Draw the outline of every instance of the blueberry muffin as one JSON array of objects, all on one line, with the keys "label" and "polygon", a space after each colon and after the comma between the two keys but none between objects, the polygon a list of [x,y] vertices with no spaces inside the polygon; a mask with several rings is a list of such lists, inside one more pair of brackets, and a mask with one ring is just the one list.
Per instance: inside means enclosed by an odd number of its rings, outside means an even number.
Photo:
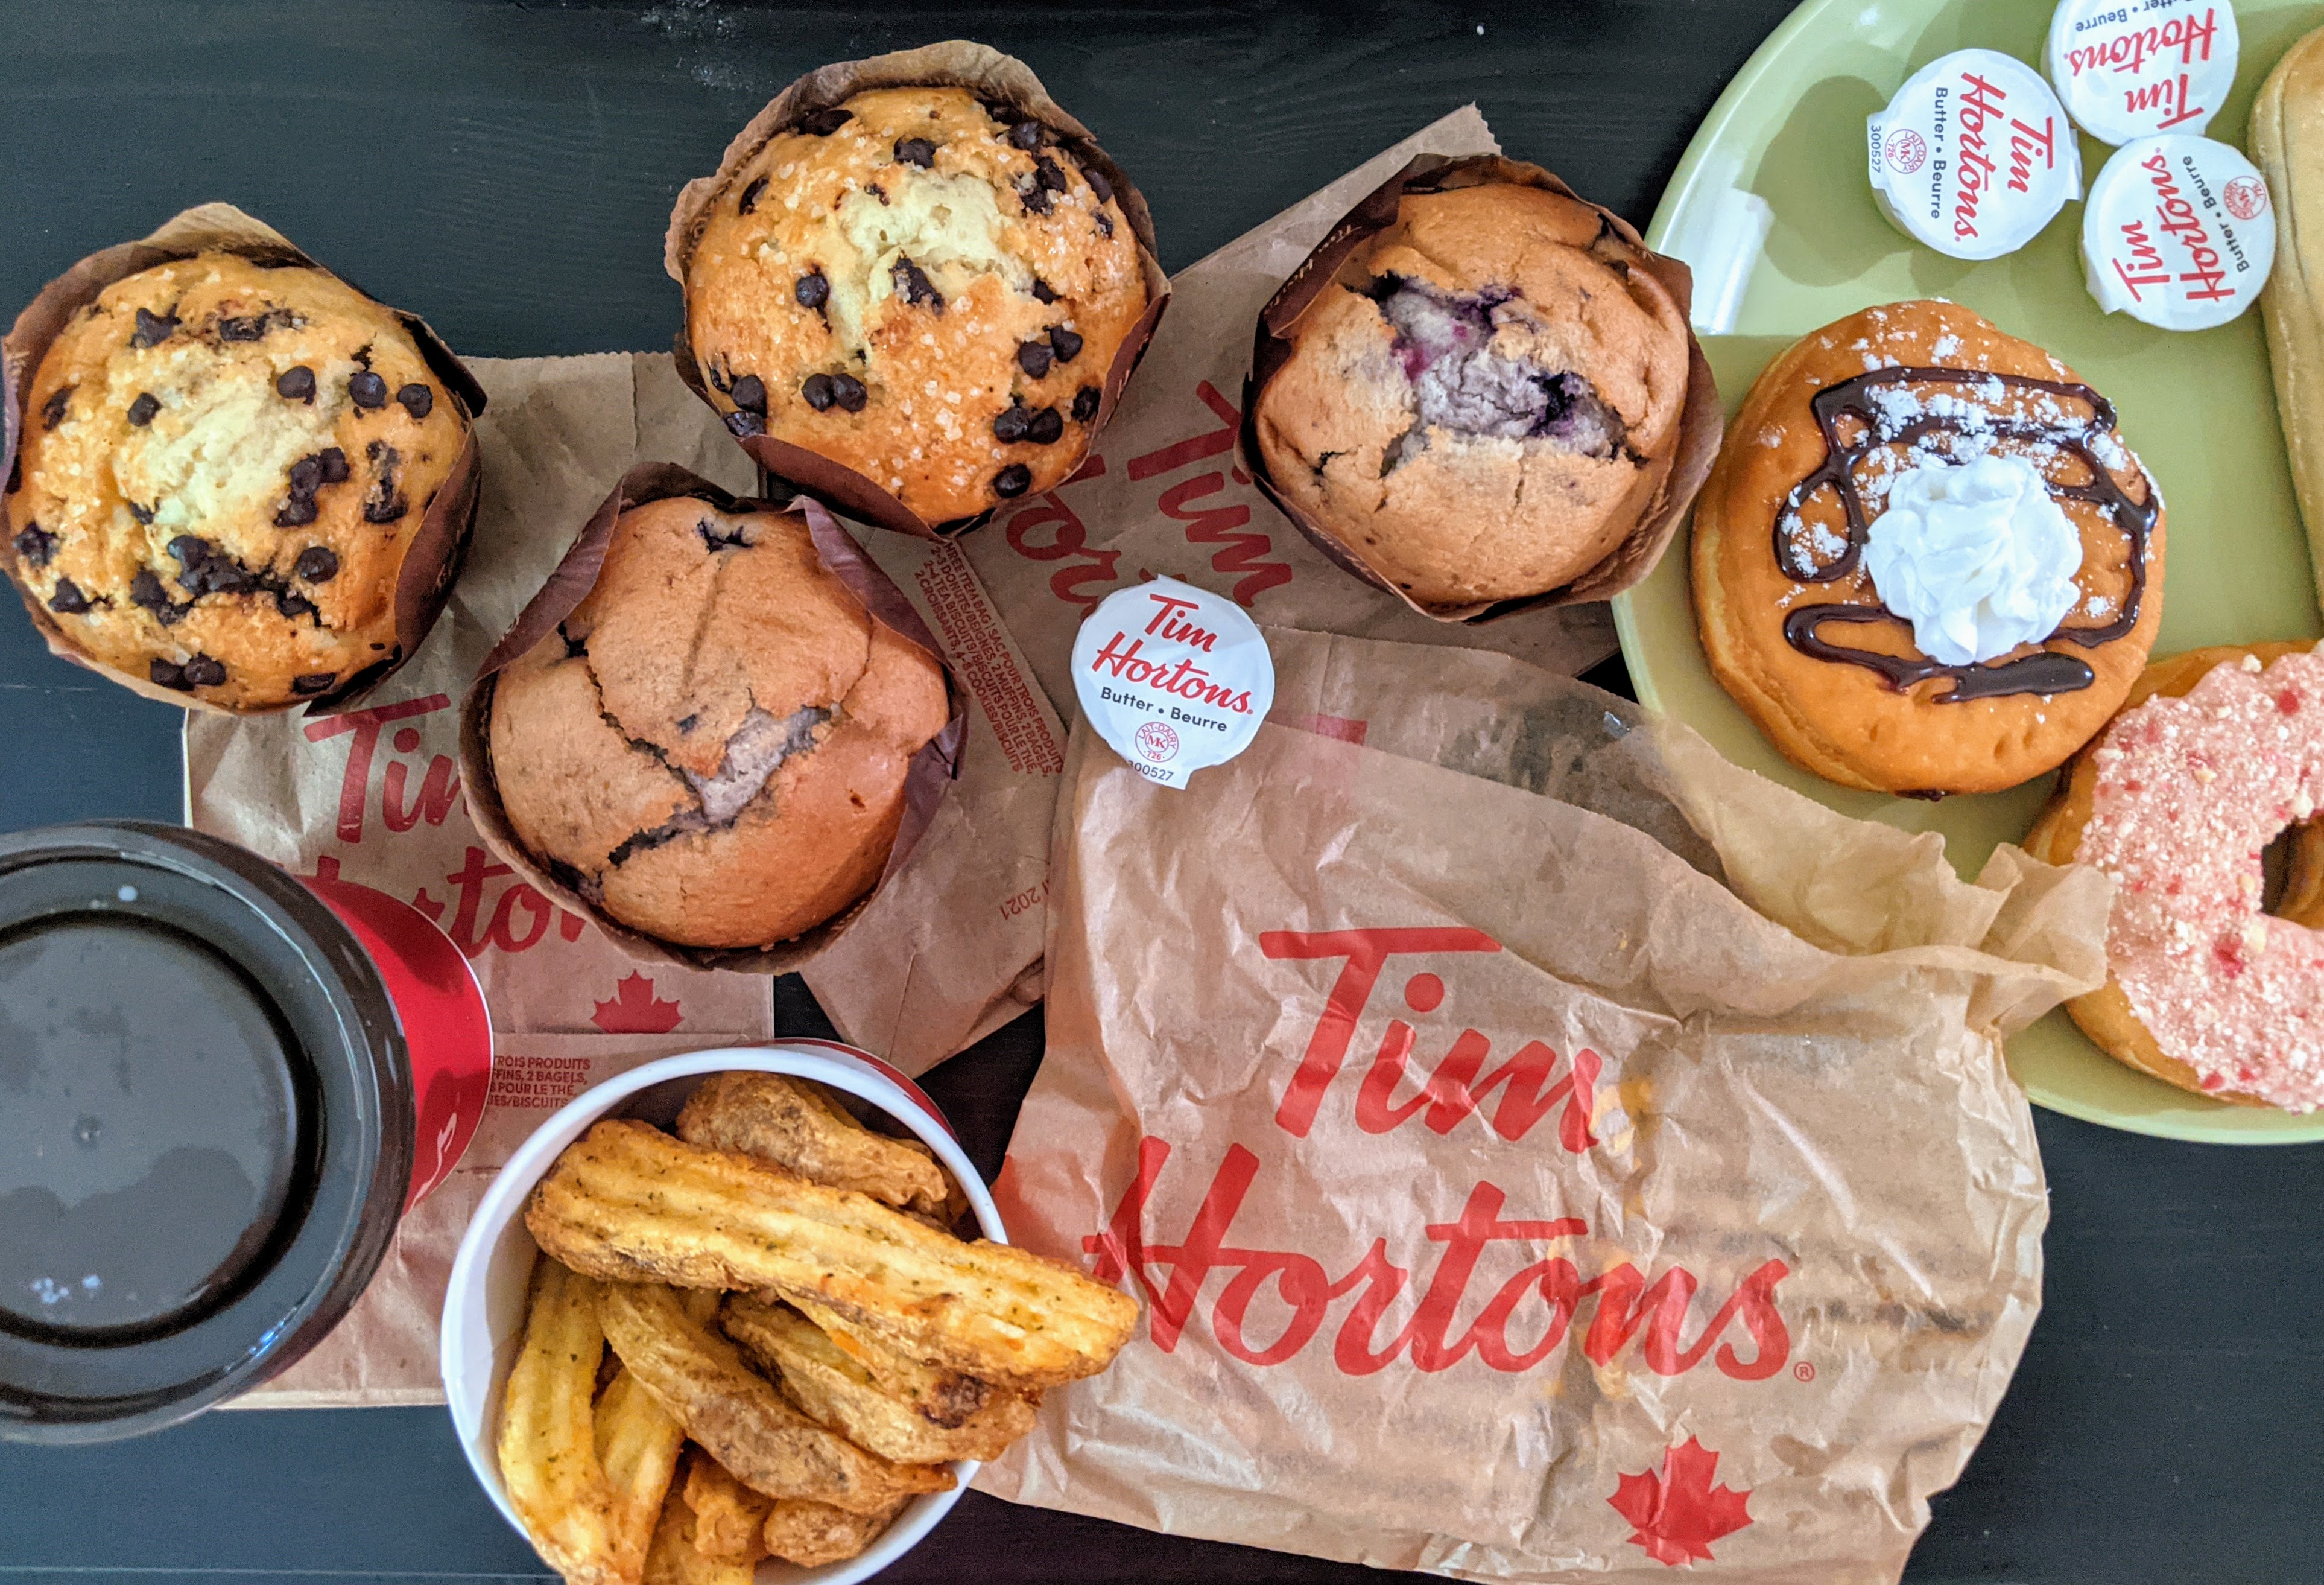
[{"label": "blueberry muffin", "polygon": [[13,577],[52,615],[67,643],[104,667],[238,711],[273,709],[336,691],[361,673],[397,660],[396,594],[405,556],[466,441],[469,421],[392,311],[318,268],[267,265],[235,254],[208,251],[118,280],[71,320],[41,359],[25,404],[17,487],[7,498],[5,561]]},{"label": "blueberry muffin", "polygon": [[769,434],[861,473],[928,524],[973,517],[1008,499],[1060,485],[1083,460],[1109,367],[1148,302],[1136,237],[1104,173],[1077,159],[1047,126],[959,88],[873,89],[807,116],[739,166],[699,227],[686,269],[688,338],[716,407],[737,435]]},{"label": "blueberry muffin", "polygon": [[1276,488],[1378,573],[1422,603],[1452,604],[1526,598],[1565,586],[1618,547],[1657,498],[1679,447],[1691,359],[1683,311],[1591,205],[1529,185],[1489,184],[1403,196],[1396,222],[1360,247],[1289,329],[1290,357],[1259,394],[1254,418],[1259,446]]},{"label": "blueberry muffin", "polygon": [[877,884],[899,830],[911,759],[948,721],[945,674],[933,656],[872,619],[844,584],[820,562],[804,519],[768,510],[733,514],[683,496],[632,507],[617,521],[595,588],[555,631],[498,674],[490,705],[488,741],[493,782],[515,836],[549,873],[618,922],[667,942],[699,948],[754,948],[788,941],[837,914]]}]

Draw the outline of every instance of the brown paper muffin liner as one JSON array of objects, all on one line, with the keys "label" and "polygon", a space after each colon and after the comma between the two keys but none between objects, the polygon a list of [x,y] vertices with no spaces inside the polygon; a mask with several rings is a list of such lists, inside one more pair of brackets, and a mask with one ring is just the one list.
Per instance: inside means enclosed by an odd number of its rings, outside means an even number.
[{"label": "brown paper muffin liner", "polygon": [[[583,527],[544,585],[486,656],[460,704],[459,748],[464,799],[472,820],[493,854],[542,894],[595,922],[623,952],[640,960],[776,975],[799,970],[839,939],[906,862],[954,783],[967,725],[967,692],[945,663],[941,647],[908,601],[817,500],[802,495],[784,505],[771,500],[738,497],[685,468],[668,463],[641,463],[630,469]],[[676,496],[695,496],[725,512],[789,511],[806,517],[820,562],[852,592],[875,622],[925,651],[944,668],[951,712],[945,728],[916,754],[907,773],[904,813],[879,883],[839,913],[794,939],[755,949],[701,949],[670,943],[625,925],[559,879],[519,839],[502,802],[489,752],[489,719],[498,673],[551,633],[595,588],[618,517],[631,507]]]},{"label": "brown paper muffin liner", "polygon": [[[958,87],[1017,107],[1059,135],[1078,162],[1097,167],[1107,179],[1136,238],[1149,303],[1118,350],[1104,379],[1099,413],[1086,433],[1090,450],[1109,421],[1167,304],[1170,283],[1158,264],[1150,210],[1136,186],[1098,144],[1086,127],[1056,103],[1026,63],[978,42],[954,41],[817,69],[792,82],[735,135],[714,174],[691,181],[678,192],[666,237],[665,269],[685,292],[694,249],[706,213],[742,167],[776,136],[816,110],[830,107],[866,89],[894,87]],[[925,521],[870,477],[768,434],[736,437],[765,472],[862,522],[927,539],[951,538],[987,521],[991,512],[939,524]],[[672,349],[679,377],[707,403],[706,385],[683,324]]]},{"label": "brown paper muffin liner", "polygon": [[1263,308],[1256,324],[1252,366],[1243,391],[1241,458],[1259,487],[1293,524],[1336,564],[1429,618],[1448,623],[1480,623],[1546,607],[1608,599],[1641,581],[1656,565],[1707,477],[1723,436],[1724,414],[1709,363],[1691,328],[1688,334],[1690,373],[1674,463],[1660,492],[1623,541],[1591,568],[1561,589],[1517,599],[1446,605],[1416,600],[1362,559],[1356,550],[1288,499],[1273,482],[1257,440],[1256,403],[1262,389],[1289,359],[1295,325],[1361,245],[1395,224],[1404,195],[1498,184],[1531,186],[1586,205],[1635,256],[1636,264],[1671,293],[1683,316],[1691,307],[1692,275],[1684,263],[1650,251],[1634,228],[1612,211],[1582,199],[1562,180],[1539,166],[1490,155],[1459,158],[1421,154],[1343,216]]},{"label": "brown paper muffin liner", "polygon": [[[151,700],[184,709],[226,715],[274,713],[305,705],[310,716],[351,709],[412,656],[441,612],[466,554],[474,524],[480,479],[479,450],[473,422],[486,403],[482,386],[430,327],[416,315],[389,307],[469,422],[466,442],[423,516],[401,567],[395,598],[396,649],[389,659],[357,672],[328,694],[242,711],[154,684],[148,678],[113,670],[80,652],[25,583],[8,537],[0,534],[0,562],[51,653]],[[43,288],[0,341],[0,385],[5,385],[5,431],[0,431],[0,470],[14,493],[25,403],[39,364],[74,315],[112,284],[145,270],[208,250],[226,251],[268,264],[309,267],[332,275],[367,298],[372,294],[308,255],[266,224],[227,203],[208,203],[182,211],[141,241],[118,245],[90,255]]]}]

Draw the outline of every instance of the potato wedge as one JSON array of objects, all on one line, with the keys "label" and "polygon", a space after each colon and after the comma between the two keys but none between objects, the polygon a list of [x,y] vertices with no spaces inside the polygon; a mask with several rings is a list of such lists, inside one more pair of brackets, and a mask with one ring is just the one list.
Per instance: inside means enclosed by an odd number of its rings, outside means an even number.
[{"label": "potato wedge", "polygon": [[544,1256],[535,1264],[522,1341],[503,1391],[496,1446],[499,1466],[511,1502],[541,1558],[576,1585],[615,1585],[614,1497],[596,1453],[593,1403],[599,1363],[606,1346],[598,1313],[602,1285]]},{"label": "potato wedge", "polygon": [[611,1553],[616,1575],[626,1581],[638,1580],[684,1444],[684,1430],[626,1367],[620,1370],[597,1401],[594,1415],[595,1450],[611,1494],[610,1526]]},{"label": "potato wedge", "polygon": [[944,1428],[961,1425],[982,1410],[996,1392],[1004,1391],[983,1379],[940,1367],[926,1365],[856,1327],[829,1308],[805,1295],[796,1295],[786,1301],[771,1294],[761,1297],[761,1302],[788,1302],[825,1332],[834,1344],[863,1367],[890,1395],[904,1399],[930,1422]]},{"label": "potato wedge", "polygon": [[784,1499],[775,1502],[764,1527],[764,1543],[770,1554],[801,1566],[815,1566],[840,1562],[858,1556],[892,1523],[902,1504],[879,1515],[858,1515],[812,1500]]},{"label": "potato wedge", "polygon": [[704,1451],[696,1447],[687,1457],[684,1497],[694,1516],[694,1546],[706,1556],[723,1562],[749,1564],[766,1554],[762,1529],[773,1500],[746,1487]]},{"label": "potato wedge", "polygon": [[735,1344],[689,1317],[678,1291],[659,1284],[609,1284],[599,1304],[607,1340],[637,1378],[684,1427],[686,1432],[745,1485],[770,1497],[807,1497],[855,1512],[877,1513],[899,1497],[952,1488],[954,1476],[944,1467],[900,1465],[865,1451],[802,1414],[745,1364]]},{"label": "potato wedge", "polygon": [[806,1081],[758,1071],[729,1071],[713,1075],[689,1097],[677,1121],[680,1139],[704,1148],[746,1154],[788,1169],[819,1184],[858,1191],[897,1209],[942,1215],[947,1208],[951,1189],[944,1171],[925,1145],[872,1132],[819,1088]]},{"label": "potato wedge", "polygon": [[605,1119],[565,1150],[532,1193],[525,1220],[540,1247],[575,1269],[614,1282],[657,1280],[688,1287],[779,1291],[816,1300],[855,1328],[917,1358],[1011,1386],[1038,1388],[1095,1375],[1128,1342],[1139,1315],[1136,1301],[1072,1267],[1003,1244],[963,1242],[856,1191],[825,1187],[750,1157],[700,1149],[635,1119]]},{"label": "potato wedge", "polygon": [[1032,1426],[1035,1408],[1029,1399],[1010,1391],[995,1394],[980,1412],[955,1427],[940,1427],[920,1414],[913,1404],[886,1393],[870,1373],[800,1312],[738,1293],[726,1299],[720,1325],[761,1367],[778,1375],[786,1395],[807,1415],[880,1456],[911,1464],[993,1459]]},{"label": "potato wedge", "polygon": [[700,1552],[696,1544],[696,1517],[676,1488],[666,1497],[646,1560],[642,1585],[751,1585],[756,1571],[752,1563],[735,1563],[712,1558]]}]

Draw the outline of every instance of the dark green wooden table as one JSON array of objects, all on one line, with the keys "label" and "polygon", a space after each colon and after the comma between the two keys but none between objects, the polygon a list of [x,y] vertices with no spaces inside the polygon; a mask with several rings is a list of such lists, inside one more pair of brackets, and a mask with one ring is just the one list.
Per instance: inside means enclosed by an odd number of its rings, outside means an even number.
[{"label": "dark green wooden table", "polygon": [[[1166,267],[1186,264],[1429,119],[1473,98],[1513,154],[1539,161],[1643,225],[1700,116],[1787,6],[1784,0],[1573,0],[1533,9],[1356,0],[1096,6],[570,5],[472,0],[6,0],[0,19],[0,311],[95,246],[139,235],[188,202],[225,198],[259,214],[381,297],[422,312],[464,352],[505,356],[667,347],[678,310],[659,252],[669,202],[775,89],[810,66],[953,36],[976,36],[1027,59],[1138,178],[1156,213]],[[2165,1144],[2040,1116],[2053,1196],[2047,1304],[2008,1400],[1960,1486],[1942,1498],[1908,1578],[1917,1580],[2222,1585],[2324,1580],[2324,1148],[2238,1150]],[[477,1490],[438,1410],[219,1414],[139,1442],[63,1452],[0,1445],[0,1578],[397,1580],[541,1578],[539,1563]],[[179,810],[178,716],[49,659],[14,609],[0,610],[0,830],[95,814],[173,818]],[[1165,1538],[970,1496],[893,1580],[1310,1580],[1369,1575],[1284,1555]],[[1038,1015],[940,1069],[928,1082],[990,1173],[1039,1054]],[[777,987],[784,1028],[823,1029],[800,986]]]}]

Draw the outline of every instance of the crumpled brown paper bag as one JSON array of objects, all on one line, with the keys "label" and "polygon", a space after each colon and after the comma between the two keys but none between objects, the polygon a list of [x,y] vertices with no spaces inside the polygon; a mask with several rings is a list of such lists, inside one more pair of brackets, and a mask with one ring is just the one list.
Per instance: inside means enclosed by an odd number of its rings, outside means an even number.
[{"label": "crumpled brown paper bag", "polygon": [[1047,1058],[1022,1112],[997,1195],[1016,1238],[1126,1283],[1146,1303],[1143,1330],[1106,1374],[1047,1395],[1037,1430],[978,1481],[997,1495],[1176,1533],[1480,1580],[1659,1580],[1672,1565],[1732,1580],[1890,1580],[1993,1414],[2038,1312],[2045,1191],[2028,1105],[2003,1069],[2001,1037],[2100,978],[2107,882],[2002,848],[1974,886],[1954,876],[1937,840],[1844,818],[1728,765],[1690,731],[1648,724],[1618,700],[1501,657],[1273,630],[1277,703],[1250,751],[1176,791],[1148,784],[1084,730],[1075,732],[1053,862]]}]

